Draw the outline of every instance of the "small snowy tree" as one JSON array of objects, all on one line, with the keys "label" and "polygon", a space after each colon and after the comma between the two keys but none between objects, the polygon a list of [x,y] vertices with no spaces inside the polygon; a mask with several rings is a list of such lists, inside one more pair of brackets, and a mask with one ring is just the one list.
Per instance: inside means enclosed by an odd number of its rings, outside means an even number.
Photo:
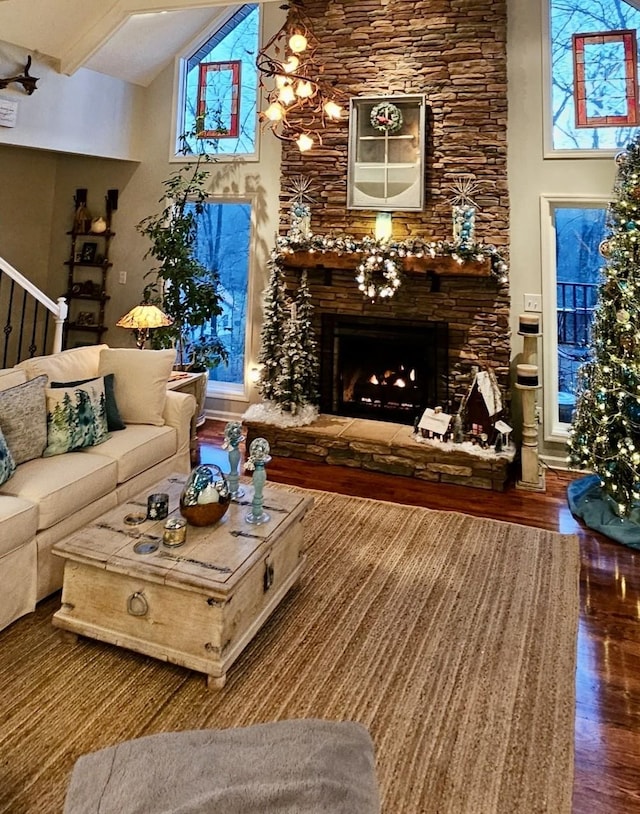
[{"label": "small snowy tree", "polygon": [[312,323],[313,313],[313,307],[311,301],[311,293],[308,286],[307,272],[303,271],[295,300],[297,323],[301,357],[300,362],[300,377],[302,381],[302,388],[305,401],[309,404],[317,404],[319,399],[319,365],[318,346]]},{"label": "small snowy tree", "polygon": [[305,353],[300,341],[299,321],[292,317],[289,321],[286,328],[280,363],[280,373],[276,380],[272,399],[284,410],[295,414],[298,408],[304,405],[307,401],[305,391],[305,384],[306,378],[304,364]]},{"label": "small snowy tree", "polygon": [[261,345],[259,360],[262,366],[259,388],[262,398],[266,400],[274,400],[276,383],[281,373],[281,364],[288,313],[286,302],[284,276],[280,263],[273,256],[269,262],[271,269],[270,279],[264,296],[264,320],[261,333]]}]

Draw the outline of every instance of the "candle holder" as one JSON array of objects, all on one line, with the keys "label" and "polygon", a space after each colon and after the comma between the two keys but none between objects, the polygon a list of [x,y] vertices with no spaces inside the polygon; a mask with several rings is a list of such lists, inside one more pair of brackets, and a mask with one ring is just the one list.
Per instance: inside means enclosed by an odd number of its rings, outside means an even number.
[{"label": "candle holder", "polygon": [[242,426],[240,422],[231,421],[227,423],[224,430],[224,441],[221,447],[228,451],[230,470],[227,480],[232,501],[237,501],[244,496],[245,492],[243,488],[239,485],[239,475],[238,470],[240,459],[240,453],[239,446],[246,439],[242,432]]},{"label": "candle holder", "polygon": [[249,450],[249,457],[244,467],[253,472],[252,479],[254,494],[251,511],[245,517],[246,522],[255,525],[263,524],[270,520],[270,515],[263,510],[263,491],[266,480],[266,464],[271,460],[269,443],[263,438],[255,438],[251,443]]}]

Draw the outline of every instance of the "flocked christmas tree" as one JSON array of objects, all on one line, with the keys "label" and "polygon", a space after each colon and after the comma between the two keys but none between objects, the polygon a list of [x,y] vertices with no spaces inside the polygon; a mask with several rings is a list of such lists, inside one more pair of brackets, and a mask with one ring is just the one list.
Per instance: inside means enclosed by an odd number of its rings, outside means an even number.
[{"label": "flocked christmas tree", "polygon": [[281,371],[281,359],[283,350],[286,327],[289,312],[286,302],[284,276],[281,265],[272,258],[270,262],[271,268],[271,273],[264,299],[264,319],[261,334],[261,347],[259,357],[259,361],[262,367],[259,387],[262,398],[268,401],[274,400],[277,389],[277,380]]},{"label": "flocked christmas tree", "polygon": [[599,249],[607,260],[599,290],[599,303],[594,315],[592,330],[592,358],[579,370],[576,408],[569,437],[569,461],[575,468],[592,470],[600,479],[602,494],[613,501],[612,507],[618,515],[627,516],[640,502],[640,136],[616,157],[617,175],[614,190],[614,199],[609,206],[608,217],[609,234]]},{"label": "flocked christmas tree", "polygon": [[295,414],[298,408],[306,403],[304,388],[304,374],[303,365],[304,353],[300,339],[298,321],[293,314],[287,324],[281,361],[280,373],[277,378],[273,400],[277,402],[283,410]]},{"label": "flocked christmas tree", "polygon": [[300,373],[305,404],[317,404],[319,397],[318,387],[319,383],[319,359],[317,342],[313,325],[313,306],[311,301],[312,297],[308,285],[307,271],[303,271],[301,277],[295,300],[295,310],[298,327],[301,352]]}]

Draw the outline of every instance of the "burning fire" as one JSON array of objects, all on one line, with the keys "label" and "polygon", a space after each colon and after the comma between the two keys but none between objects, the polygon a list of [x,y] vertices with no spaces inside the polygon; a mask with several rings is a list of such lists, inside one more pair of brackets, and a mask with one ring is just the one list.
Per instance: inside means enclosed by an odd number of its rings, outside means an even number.
[{"label": "burning fire", "polygon": [[[401,388],[407,388],[407,380],[400,374],[403,370],[401,367],[401,372],[397,373],[395,371],[389,370],[385,371],[382,380],[379,380],[375,373],[369,378],[368,383],[374,385],[385,386],[390,385]],[[409,374],[408,377],[411,382],[415,382],[416,378],[415,369],[412,369]]]}]

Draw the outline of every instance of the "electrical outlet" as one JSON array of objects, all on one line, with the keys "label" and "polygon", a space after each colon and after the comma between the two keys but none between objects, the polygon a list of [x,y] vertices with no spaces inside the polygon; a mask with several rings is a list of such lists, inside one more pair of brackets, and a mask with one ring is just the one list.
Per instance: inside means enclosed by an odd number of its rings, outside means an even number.
[{"label": "electrical outlet", "polygon": [[127,273],[126,271],[122,271],[120,272],[119,273],[119,284],[125,285],[127,281]]},{"label": "electrical outlet", "polygon": [[539,294],[524,294],[524,308],[525,312],[542,313],[542,296]]}]

